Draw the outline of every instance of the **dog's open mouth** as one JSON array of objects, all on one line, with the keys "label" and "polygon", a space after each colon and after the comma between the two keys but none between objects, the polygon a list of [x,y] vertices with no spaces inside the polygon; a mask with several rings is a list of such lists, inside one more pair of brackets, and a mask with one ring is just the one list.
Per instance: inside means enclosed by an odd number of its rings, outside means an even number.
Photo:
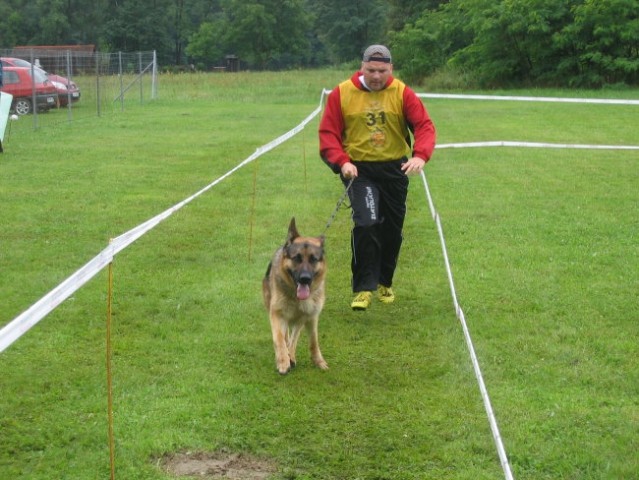
[{"label": "dog's open mouth", "polygon": [[311,285],[307,284],[298,283],[297,286],[297,296],[298,300],[305,300],[309,298],[310,294],[310,286]]}]

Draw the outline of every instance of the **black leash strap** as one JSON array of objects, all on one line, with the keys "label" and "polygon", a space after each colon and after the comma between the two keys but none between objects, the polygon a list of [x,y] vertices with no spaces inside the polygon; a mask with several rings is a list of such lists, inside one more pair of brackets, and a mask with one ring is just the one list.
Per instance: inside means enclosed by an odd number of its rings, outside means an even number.
[{"label": "black leash strap", "polygon": [[333,222],[341,206],[345,200],[347,196],[348,192],[352,185],[354,181],[354,177],[350,179],[348,184],[345,188],[344,192],[338,201],[335,208],[324,229],[321,235],[324,235]]}]

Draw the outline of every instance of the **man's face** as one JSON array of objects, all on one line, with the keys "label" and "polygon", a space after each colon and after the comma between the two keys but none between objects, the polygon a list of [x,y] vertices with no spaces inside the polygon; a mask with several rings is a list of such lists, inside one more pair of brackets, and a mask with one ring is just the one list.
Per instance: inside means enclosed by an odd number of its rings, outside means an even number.
[{"label": "man's face", "polygon": [[362,62],[362,72],[367,86],[373,91],[378,91],[383,89],[392,73],[392,64],[383,62],[373,61]]}]

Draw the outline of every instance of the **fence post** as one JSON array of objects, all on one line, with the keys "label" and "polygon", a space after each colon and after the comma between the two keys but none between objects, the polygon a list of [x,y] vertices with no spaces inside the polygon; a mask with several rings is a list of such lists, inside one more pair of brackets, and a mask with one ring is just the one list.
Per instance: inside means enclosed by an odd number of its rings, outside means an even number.
[{"label": "fence post", "polygon": [[118,52],[119,64],[119,68],[120,90],[120,95],[121,111],[124,111],[124,98],[123,79],[123,75],[122,56],[122,52],[120,51]]},{"label": "fence post", "polygon": [[[72,72],[71,55],[71,51],[67,49],[66,54],[66,75],[69,83],[72,79]],[[67,98],[67,112],[68,120],[72,120],[72,101],[71,96],[69,92],[69,84],[67,84],[67,90],[66,94]]]},{"label": "fence post", "polygon": [[96,82],[96,96],[97,116],[100,117],[101,115],[101,103],[100,80],[100,73],[101,53],[96,52],[95,56]]},{"label": "fence post", "polygon": [[34,70],[35,68],[34,64],[35,60],[34,53],[33,49],[30,49],[30,60],[31,66],[30,70],[32,91],[31,101],[32,103],[31,107],[33,118],[33,124],[34,130],[37,130],[39,125],[38,120],[37,102],[36,89],[35,74]]},{"label": "fence post", "polygon": [[140,104],[143,104],[143,72],[142,53],[140,50],[138,53],[138,65],[140,78],[139,82],[140,98]]},{"label": "fence post", "polygon": [[157,68],[157,57],[155,49],[153,52],[153,58],[152,79],[152,92],[151,97],[154,101],[157,97],[157,73],[158,75]]}]

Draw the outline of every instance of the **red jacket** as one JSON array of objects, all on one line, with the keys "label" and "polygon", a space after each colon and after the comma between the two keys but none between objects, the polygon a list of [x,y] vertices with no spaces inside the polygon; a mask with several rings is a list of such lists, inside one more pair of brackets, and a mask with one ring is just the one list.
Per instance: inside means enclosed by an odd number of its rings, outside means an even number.
[{"label": "red jacket", "polygon": [[[334,172],[339,173],[341,166],[351,160],[342,145],[342,140],[345,129],[344,118],[341,105],[340,88],[334,88],[329,95],[319,128],[320,154],[323,160],[332,168]],[[412,150],[413,155],[427,161],[431,158],[435,145],[435,128],[423,103],[411,88],[405,86],[403,96],[403,113],[410,131],[413,133],[414,143]],[[360,82],[361,72],[355,72],[349,81],[360,90],[366,90]],[[395,78],[391,76],[388,80],[387,85],[391,84]],[[410,138],[406,138],[407,143],[410,147]]]}]

